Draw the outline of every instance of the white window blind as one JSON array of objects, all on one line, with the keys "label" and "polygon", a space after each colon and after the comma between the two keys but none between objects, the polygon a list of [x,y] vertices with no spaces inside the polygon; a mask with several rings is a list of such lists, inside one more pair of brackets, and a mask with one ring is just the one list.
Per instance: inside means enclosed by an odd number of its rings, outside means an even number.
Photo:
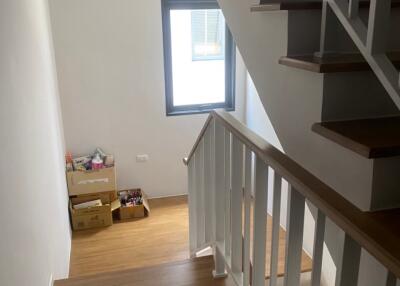
[{"label": "white window blind", "polygon": [[191,13],[192,46],[192,60],[220,60],[224,59],[225,41],[225,30],[224,32],[225,22],[221,10],[217,9],[208,9],[206,10],[192,10]]}]

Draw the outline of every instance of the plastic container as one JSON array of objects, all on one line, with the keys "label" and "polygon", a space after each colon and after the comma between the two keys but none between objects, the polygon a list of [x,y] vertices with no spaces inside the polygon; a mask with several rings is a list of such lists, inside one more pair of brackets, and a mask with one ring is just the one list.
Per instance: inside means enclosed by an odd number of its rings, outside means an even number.
[{"label": "plastic container", "polygon": [[101,159],[99,154],[96,154],[95,158],[93,158],[92,163],[92,170],[96,170],[104,168],[103,160]]}]

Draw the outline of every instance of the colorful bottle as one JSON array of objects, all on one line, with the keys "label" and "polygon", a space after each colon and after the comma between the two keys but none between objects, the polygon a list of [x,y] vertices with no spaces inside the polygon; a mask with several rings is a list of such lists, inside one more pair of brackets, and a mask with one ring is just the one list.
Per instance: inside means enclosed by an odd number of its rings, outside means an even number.
[{"label": "colorful bottle", "polygon": [[101,159],[99,154],[95,154],[97,155],[93,158],[92,163],[92,170],[96,170],[101,169],[104,167],[103,160]]}]

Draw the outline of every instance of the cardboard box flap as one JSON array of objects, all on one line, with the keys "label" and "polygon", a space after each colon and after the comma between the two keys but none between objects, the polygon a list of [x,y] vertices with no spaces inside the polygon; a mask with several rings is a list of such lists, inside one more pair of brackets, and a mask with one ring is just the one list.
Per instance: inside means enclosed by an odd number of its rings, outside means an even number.
[{"label": "cardboard box flap", "polygon": [[101,206],[103,205],[100,199],[95,199],[97,200],[92,200],[90,201],[77,204],[74,204],[74,209],[81,209],[91,207]]},{"label": "cardboard box flap", "polygon": [[147,197],[143,191],[142,190],[143,205],[145,209],[146,209],[148,213],[150,213],[150,209]]},{"label": "cardboard box flap", "polygon": [[110,205],[102,205],[104,206],[90,207],[82,209],[74,209],[72,206],[72,211],[73,215],[80,216],[80,215],[97,214],[111,212],[111,210]]},{"label": "cardboard box flap", "polygon": [[121,203],[119,199],[116,200],[115,199],[112,203],[111,201],[111,211],[115,211],[117,209],[121,208]]},{"label": "cardboard box flap", "polygon": [[116,191],[112,191],[108,192],[94,193],[90,194],[78,195],[70,196],[70,199],[73,205],[90,201],[100,199],[103,204],[109,204],[117,198],[117,196]]}]

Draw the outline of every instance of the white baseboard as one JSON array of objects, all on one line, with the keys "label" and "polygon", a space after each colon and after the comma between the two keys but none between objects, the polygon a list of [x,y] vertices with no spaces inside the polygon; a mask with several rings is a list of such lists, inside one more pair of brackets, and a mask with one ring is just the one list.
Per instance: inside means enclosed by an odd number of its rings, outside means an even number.
[{"label": "white baseboard", "polygon": [[148,197],[148,199],[157,199],[168,198],[175,197],[186,196],[189,194],[185,193],[187,194],[182,194],[170,195],[162,196],[152,197]]}]

